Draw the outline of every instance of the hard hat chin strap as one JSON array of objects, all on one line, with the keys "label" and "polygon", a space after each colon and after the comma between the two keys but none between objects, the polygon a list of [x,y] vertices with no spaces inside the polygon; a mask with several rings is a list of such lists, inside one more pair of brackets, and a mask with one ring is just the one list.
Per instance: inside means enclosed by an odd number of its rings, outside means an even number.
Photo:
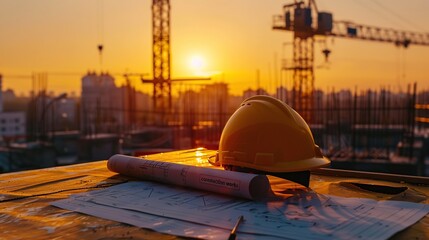
[{"label": "hard hat chin strap", "polygon": [[254,169],[229,165],[223,165],[226,171],[227,170],[241,172],[257,174],[270,175],[288,180],[289,180],[302,185],[306,187],[309,187],[310,175],[310,171],[308,170],[304,171],[290,172],[270,172],[262,171]]}]

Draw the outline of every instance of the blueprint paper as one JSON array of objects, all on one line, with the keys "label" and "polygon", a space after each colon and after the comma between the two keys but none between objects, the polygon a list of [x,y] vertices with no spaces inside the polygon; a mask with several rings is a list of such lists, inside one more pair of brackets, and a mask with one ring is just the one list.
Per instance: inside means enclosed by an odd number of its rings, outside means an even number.
[{"label": "blueprint paper", "polygon": [[[134,211],[97,204],[91,202],[78,200],[79,199],[69,198],[53,203],[54,206],[98,217],[125,223],[138,227],[151,229],[160,232],[178,236],[191,237],[205,239],[228,239],[231,230],[229,230],[183,221]],[[238,239],[256,240],[261,239],[261,235],[255,235],[240,233]],[[278,240],[284,238],[280,238],[271,236],[263,236],[263,239],[268,240]]]},{"label": "blueprint paper", "polygon": [[[79,202],[83,209],[93,204],[124,213],[122,220],[120,214],[106,213],[105,218],[127,223],[125,212],[130,211],[141,213],[153,217],[154,215],[165,218],[169,221],[176,221],[179,227],[172,225],[165,229],[174,235],[181,231],[183,222],[191,222],[198,231],[187,231],[184,236],[195,237],[207,235],[217,232],[213,229],[228,231],[233,227],[239,216],[244,216],[245,221],[241,224],[238,230],[239,239],[251,238],[259,234],[282,238],[299,239],[385,239],[413,224],[426,215],[429,211],[429,205],[413,203],[392,201],[377,201],[369,199],[336,197],[328,195],[322,195],[310,192],[303,192],[299,195],[283,200],[260,202],[239,199],[228,196],[176,187],[152,182],[130,182],[101,190],[75,195],[68,199],[53,203],[53,205],[68,209],[75,210],[68,205]],[[219,233],[213,235],[215,239],[225,239],[225,235]]]},{"label": "blueprint paper", "polygon": [[125,175],[138,178],[188,187],[224,194],[251,199],[260,199],[265,198],[269,195],[272,194],[269,181],[267,177],[268,176],[237,172],[186,165],[163,161],[148,160],[143,158],[133,157],[118,154],[111,157],[108,161],[107,165],[109,170]]}]

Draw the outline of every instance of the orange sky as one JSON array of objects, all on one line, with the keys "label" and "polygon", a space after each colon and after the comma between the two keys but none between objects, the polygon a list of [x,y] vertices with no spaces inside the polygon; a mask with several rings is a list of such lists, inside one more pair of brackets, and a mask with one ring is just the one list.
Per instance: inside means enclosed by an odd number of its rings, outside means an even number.
[{"label": "orange sky", "polygon": [[[106,70],[112,73],[137,72],[151,73],[151,0],[145,0],[36,0],[1,0],[0,5],[0,73],[4,75],[4,89],[13,88],[19,93],[31,90],[31,78],[11,78],[17,75],[30,75],[34,72],[65,73],[77,73],[78,75],[65,76],[48,74],[48,90],[57,92],[72,91],[80,93],[80,75],[90,70]],[[291,59],[293,47],[289,44],[293,34],[272,30],[272,15],[281,13],[282,5],[293,1],[263,0],[187,0],[183,1],[171,0],[172,10],[172,77],[195,76],[195,69],[190,68],[191,57],[200,56],[202,62],[200,72],[215,73],[214,81],[224,81],[230,84],[231,93],[239,94],[247,88],[256,86],[256,70],[260,71],[260,85],[272,92],[276,82],[280,81],[279,67],[282,58]],[[429,47],[411,46],[406,50],[396,48],[391,44],[345,39],[334,39],[333,43],[329,40],[331,52],[329,68],[316,68],[316,87],[324,89],[333,88],[377,88],[388,85],[394,90],[406,89],[407,83],[417,81],[419,89],[429,89]],[[349,20],[362,24],[421,32],[429,32],[428,21],[429,2],[425,0],[375,0],[371,1],[347,0],[318,0],[319,10],[332,12],[335,20]],[[317,66],[324,62],[320,46],[316,44],[315,57]],[[101,42],[105,47],[101,67],[96,47]],[[283,80],[290,84],[291,74],[282,74]],[[144,90],[150,93],[152,86],[145,85]],[[122,77],[117,77],[118,82],[122,81]]]}]

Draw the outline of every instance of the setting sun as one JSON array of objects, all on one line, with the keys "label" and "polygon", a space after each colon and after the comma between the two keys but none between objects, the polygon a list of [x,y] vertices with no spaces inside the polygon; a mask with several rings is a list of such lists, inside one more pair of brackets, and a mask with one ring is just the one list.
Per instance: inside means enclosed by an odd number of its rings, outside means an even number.
[{"label": "setting sun", "polygon": [[194,73],[201,73],[201,72],[205,66],[205,60],[199,55],[195,55],[191,57],[189,61],[189,66],[192,71],[194,71]]}]

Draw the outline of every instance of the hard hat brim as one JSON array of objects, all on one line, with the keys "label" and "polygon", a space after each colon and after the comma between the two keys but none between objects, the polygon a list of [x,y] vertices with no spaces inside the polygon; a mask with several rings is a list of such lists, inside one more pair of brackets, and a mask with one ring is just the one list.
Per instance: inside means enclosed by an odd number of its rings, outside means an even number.
[{"label": "hard hat brim", "polygon": [[[313,158],[302,160],[288,162],[284,161],[285,162],[279,162],[275,168],[270,168],[265,171],[278,172],[293,172],[309,170],[315,169],[323,167],[327,167],[329,166],[331,161],[328,158],[324,157],[313,157]],[[287,171],[283,170],[287,168]]]},{"label": "hard hat brim", "polygon": [[[257,170],[268,172],[295,172],[315,169],[323,167],[328,167],[331,161],[325,157],[314,157],[308,159],[293,161],[279,161],[274,165],[258,165]],[[235,161],[230,159],[228,161],[228,165],[240,166],[252,169],[255,169],[255,164],[253,163],[239,161]]]}]

